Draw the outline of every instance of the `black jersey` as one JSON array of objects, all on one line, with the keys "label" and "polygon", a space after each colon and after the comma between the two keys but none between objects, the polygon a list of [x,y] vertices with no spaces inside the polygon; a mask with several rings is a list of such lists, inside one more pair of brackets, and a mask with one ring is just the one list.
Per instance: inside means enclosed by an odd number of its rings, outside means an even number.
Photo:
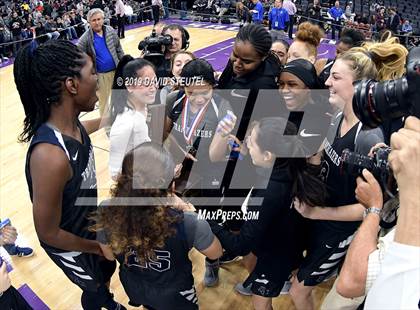
[{"label": "black jersey", "polygon": [[[341,165],[341,157],[343,150],[347,149],[351,151],[355,151],[355,144],[356,138],[362,126],[360,122],[353,126],[344,136],[340,137],[340,131],[341,123],[343,118],[341,114],[336,117],[335,121],[338,122],[337,130],[334,137],[331,139],[326,139],[321,173],[326,183],[328,195],[326,205],[330,207],[338,207],[346,205],[358,203],[358,202],[355,196],[356,182],[356,176],[349,174],[342,170]],[[320,221],[328,226],[332,229],[342,232],[350,232],[356,230],[360,223],[359,221],[355,222],[327,221]]]},{"label": "black jersey", "polygon": [[[196,214],[192,212],[185,213],[171,209],[168,209],[168,215],[179,218],[177,222],[172,225],[175,230],[175,234],[169,237],[162,248],[154,250],[156,257],[142,263],[137,258],[137,254],[133,251],[117,256],[117,259],[120,263],[120,278],[126,292],[130,299],[130,304],[135,305],[148,305],[156,309],[198,309],[198,304],[192,272],[192,264],[187,255],[193,246],[200,251],[209,247],[213,241],[214,237],[207,222],[198,219]],[[99,239],[103,238],[106,244],[106,232],[98,232]]]},{"label": "black jersey", "polygon": [[178,216],[180,221],[174,224],[175,234],[168,238],[165,242],[164,247],[155,250],[156,258],[142,264],[138,261],[137,256],[135,252],[128,253],[126,260],[125,258],[126,254],[120,255],[117,258],[121,265],[120,269],[129,271],[131,279],[136,279],[136,283],[146,283],[150,286],[161,287],[167,287],[169,283],[173,287],[185,286],[186,283],[193,285],[192,266],[190,259],[189,261],[188,255],[190,248],[188,244],[186,232],[185,231],[182,212],[177,212],[171,209],[172,216]]},{"label": "black jersey", "polygon": [[[192,175],[198,175],[202,181],[201,184],[207,188],[219,187],[224,170],[226,164],[211,162],[209,156],[209,149],[217,128],[218,124],[226,115],[228,110],[231,110],[229,103],[221,99],[219,96],[215,95],[203,110],[193,115],[190,110],[188,99],[185,95],[180,93],[179,98],[174,101],[168,100],[166,111],[167,116],[172,120],[172,129],[170,134],[176,142],[185,152],[189,152],[197,158],[197,162],[189,161],[186,165],[185,161],[184,166],[191,170]],[[176,162],[179,163],[184,161],[184,155],[180,153],[181,157],[173,154]]]},{"label": "black jersey", "polygon": [[[97,209],[97,186],[96,173],[93,149],[89,136],[79,121],[78,126],[81,132],[82,143],[71,137],[64,135],[46,123],[40,126],[32,139],[27,153],[25,170],[31,201],[33,198],[32,180],[30,172],[30,160],[32,152],[38,143],[47,143],[60,147],[66,155],[72,168],[73,176],[65,185],[62,197],[60,228],[83,238],[93,240],[96,238],[96,234],[87,230],[91,224],[87,217]],[[41,241],[42,246],[55,252],[64,252],[63,250],[54,248]]]},{"label": "black jersey", "polygon": [[325,84],[330,75],[331,69],[334,63],[335,63],[335,59],[328,59],[323,69],[319,75],[319,79],[323,87],[326,87]]}]

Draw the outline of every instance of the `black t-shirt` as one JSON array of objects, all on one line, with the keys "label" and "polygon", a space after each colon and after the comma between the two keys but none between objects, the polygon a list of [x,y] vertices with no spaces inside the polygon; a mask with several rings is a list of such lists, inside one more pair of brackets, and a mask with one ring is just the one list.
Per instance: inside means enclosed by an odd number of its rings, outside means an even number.
[{"label": "black t-shirt", "polygon": [[[60,228],[83,238],[94,240],[97,235],[87,229],[93,223],[87,219],[97,208],[97,184],[95,163],[93,149],[90,139],[83,126],[78,121],[78,127],[80,128],[83,144],[73,138],[62,134],[57,130],[46,124],[41,125],[32,139],[27,153],[25,170],[31,201],[33,198],[32,180],[30,172],[30,158],[34,147],[40,143],[46,143],[55,145],[61,148],[67,156],[73,172],[73,176],[65,185],[62,197]],[[54,248],[41,241],[41,245],[45,248],[58,252],[64,252],[64,250]]]},{"label": "black t-shirt", "polygon": [[319,75],[319,79],[322,85],[322,86],[326,87],[325,84],[325,83],[329,77],[330,76],[330,72],[332,67],[335,62],[335,59],[328,59],[323,69]]},{"label": "black t-shirt", "polygon": [[[274,55],[269,55],[254,71],[241,77],[236,77],[233,73],[233,65],[230,59],[220,78],[218,87],[221,91],[219,94],[231,104],[234,113],[237,117],[237,123],[235,133],[236,137],[241,140],[245,139],[246,132],[253,120],[259,120],[263,117],[273,116],[277,111],[275,102],[279,96],[277,91],[278,87],[277,81],[282,67],[281,64]],[[255,177],[255,170],[249,157],[247,155],[244,160],[233,160],[229,161],[222,186],[228,190],[224,191],[224,195],[241,196],[246,196],[249,188],[245,183],[252,184]],[[232,191],[233,188],[239,189]]]},{"label": "black t-shirt", "polygon": [[10,21],[9,26],[13,35],[13,36],[17,36],[21,34],[22,29],[23,25],[22,21],[19,17],[15,17],[17,18],[14,18]]}]

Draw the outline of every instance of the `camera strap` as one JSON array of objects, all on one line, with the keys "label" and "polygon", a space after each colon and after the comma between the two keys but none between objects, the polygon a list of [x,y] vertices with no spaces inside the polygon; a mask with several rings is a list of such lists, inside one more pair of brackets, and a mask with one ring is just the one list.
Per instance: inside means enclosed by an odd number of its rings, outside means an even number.
[{"label": "camera strap", "polygon": [[359,121],[358,127],[355,135],[354,141],[355,149],[356,149],[357,138],[361,130],[363,125],[362,122]]}]

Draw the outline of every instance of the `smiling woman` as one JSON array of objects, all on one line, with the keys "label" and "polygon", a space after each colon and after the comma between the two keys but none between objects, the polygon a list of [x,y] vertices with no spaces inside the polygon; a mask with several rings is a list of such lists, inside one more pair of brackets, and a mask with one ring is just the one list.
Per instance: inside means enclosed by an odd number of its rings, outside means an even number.
[{"label": "smiling woman", "polygon": [[[281,66],[280,60],[275,53],[271,51],[272,40],[268,31],[262,25],[253,24],[240,28],[236,37],[232,52],[228,63],[219,80],[218,89],[228,89],[243,90],[236,93],[243,94],[243,96],[248,97],[248,91],[256,92],[260,90],[274,89],[278,88],[277,80],[280,72]],[[242,96],[238,101],[238,97],[232,94],[232,98],[229,99],[236,115],[242,114],[245,103]],[[244,117],[249,118],[249,114]]]},{"label": "smiling woman", "polygon": [[[93,110],[96,100],[97,78],[91,58],[70,42],[66,41],[50,41],[38,47],[33,43],[21,49],[14,64],[15,82],[25,110],[24,130],[19,140],[26,142],[31,141],[28,151],[25,171],[30,195],[33,205],[33,215],[35,227],[41,245],[51,259],[66,275],[74,283],[82,289],[81,303],[84,309],[113,308],[121,307],[114,301],[107,285],[115,269],[115,263],[101,263],[102,252],[95,234],[87,231],[88,221],[87,216],[96,210],[97,184],[93,149],[88,134],[94,131],[92,124],[82,123],[78,119],[80,112]],[[62,261],[66,257],[72,261],[73,266]],[[92,199],[94,204],[84,203],[84,198]]]},{"label": "smiling woman", "polygon": [[112,125],[110,133],[110,147],[109,168],[111,177],[116,180],[121,168],[122,162],[124,157],[128,152],[144,142],[150,141],[148,127],[146,123],[147,113],[147,105],[154,103],[157,91],[157,80],[154,67],[149,61],[142,59],[135,59],[129,55],[125,55],[121,60],[117,68],[114,80],[113,93],[111,99],[111,119]]}]

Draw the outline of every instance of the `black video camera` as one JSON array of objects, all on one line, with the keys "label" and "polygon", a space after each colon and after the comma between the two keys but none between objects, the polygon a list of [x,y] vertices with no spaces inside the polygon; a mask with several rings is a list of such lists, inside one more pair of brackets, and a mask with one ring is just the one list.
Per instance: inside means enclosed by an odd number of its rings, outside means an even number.
[{"label": "black video camera", "polygon": [[391,148],[389,147],[380,147],[374,152],[374,156],[371,157],[354,152],[352,152],[346,149],[342,152],[341,159],[341,167],[342,171],[354,176],[361,176],[364,168],[370,171],[379,183],[381,186],[383,191],[387,191],[387,185],[389,177],[392,173],[390,170],[388,162],[388,158]]},{"label": "black video camera", "polygon": [[157,35],[154,28],[151,35],[147,37],[143,40],[139,42],[138,47],[139,50],[144,52],[143,58],[153,63],[157,67],[161,66],[164,60],[164,55],[166,48],[171,45],[173,40],[172,36],[168,35]]},{"label": "black video camera", "polygon": [[380,82],[373,80],[365,80],[357,82],[354,88],[355,90],[353,100],[353,109],[356,115],[361,121],[365,125],[371,128],[374,128],[382,124],[385,120],[398,118],[412,115],[420,118],[420,106],[419,102],[420,90],[420,47],[415,47],[408,53],[406,68],[406,76],[399,79]]}]

